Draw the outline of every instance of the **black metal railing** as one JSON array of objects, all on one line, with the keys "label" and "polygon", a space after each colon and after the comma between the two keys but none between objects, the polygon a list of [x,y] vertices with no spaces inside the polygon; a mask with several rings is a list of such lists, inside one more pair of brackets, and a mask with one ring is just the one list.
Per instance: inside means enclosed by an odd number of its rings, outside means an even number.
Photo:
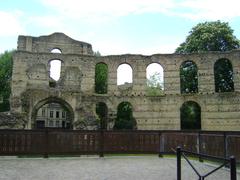
[{"label": "black metal railing", "polygon": [[[177,180],[181,180],[181,162],[182,156],[197,175],[199,178],[199,180],[203,180],[210,175],[214,173],[225,166],[230,166],[230,180],[237,180],[236,167],[236,160],[234,156],[230,156],[230,158],[221,158],[214,156],[203,154],[192,152],[181,149],[181,147],[177,147],[177,152],[176,150],[177,158]],[[194,165],[193,165],[189,159],[186,155],[187,154],[200,157],[203,158],[213,159],[215,160],[222,161],[222,164],[205,174],[201,175]]]}]

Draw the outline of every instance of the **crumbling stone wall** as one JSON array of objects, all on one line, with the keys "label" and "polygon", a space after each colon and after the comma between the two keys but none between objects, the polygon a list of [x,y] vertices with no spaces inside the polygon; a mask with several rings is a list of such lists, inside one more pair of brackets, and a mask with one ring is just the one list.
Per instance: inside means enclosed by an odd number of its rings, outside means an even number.
[{"label": "crumbling stone wall", "polygon": [[27,36],[19,36],[18,41],[18,50],[27,51],[38,53],[51,52],[51,50],[55,49],[55,48],[59,49],[62,53],[67,54],[77,54],[92,55],[93,53],[91,44],[74,40],[62,33],[53,33],[52,35],[46,36],[35,37]]},{"label": "crumbling stone wall", "polygon": [[[214,52],[194,54],[156,54],[151,56],[135,55],[125,54],[127,55],[105,56],[97,57],[92,55],[91,45],[74,40],[61,33],[55,33],[48,36],[35,37],[19,36],[18,43],[18,49],[14,55],[14,61],[12,83],[11,112],[22,114],[27,120],[26,128],[33,128],[35,119],[34,115],[40,106],[48,102],[57,102],[69,109],[72,114],[74,128],[78,128],[79,121],[86,118],[90,121],[95,117],[95,107],[98,102],[105,102],[108,108],[108,127],[110,130],[113,126],[118,104],[124,101],[130,102],[133,107],[133,114],[137,123],[137,129],[158,130],[166,129],[176,130],[180,129],[180,109],[183,103],[187,101],[193,101],[199,104],[201,108],[201,125],[203,130],[240,130],[240,51],[238,50],[227,52]],[[215,92],[214,74],[214,63],[220,58],[225,58],[229,59],[233,66],[234,92],[219,93]],[[180,94],[180,67],[183,62],[188,60],[194,61],[198,68],[198,93],[192,94]],[[146,67],[152,63],[160,63],[164,70],[164,95],[155,97],[147,96],[146,91]],[[94,88],[95,68],[96,64],[102,62],[108,65],[108,94],[96,94]],[[133,82],[127,90],[117,85],[117,67],[125,62],[133,68]],[[62,63],[61,76],[55,87],[50,87],[48,83],[52,80],[49,76],[50,67],[49,62],[54,59],[59,59]],[[50,53],[53,48],[59,48],[63,52],[60,54]]]}]

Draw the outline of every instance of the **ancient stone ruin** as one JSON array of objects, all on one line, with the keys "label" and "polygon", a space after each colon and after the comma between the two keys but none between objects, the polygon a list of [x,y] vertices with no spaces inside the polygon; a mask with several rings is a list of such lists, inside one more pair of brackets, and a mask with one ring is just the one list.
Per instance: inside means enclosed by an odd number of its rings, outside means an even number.
[{"label": "ancient stone ruin", "polygon": [[[195,104],[199,111],[200,122],[199,122],[201,130],[240,130],[240,50],[236,50],[228,52],[216,52],[189,54],[156,54],[149,56],[125,54],[126,55],[103,56],[94,56],[91,44],[74,40],[62,33],[55,33],[48,36],[33,37],[27,36],[19,36],[17,50],[14,55],[14,60],[12,80],[11,113],[17,114],[25,120],[19,121],[21,125],[15,126],[31,129],[41,126],[43,122],[37,121],[39,114],[45,115],[45,108],[47,104],[52,104],[51,107],[59,108],[53,104],[61,104],[63,111],[57,111],[54,116],[58,117],[66,111],[68,118],[66,121],[56,122],[56,125],[63,126],[67,126],[74,129],[98,129],[101,123],[99,118],[96,113],[96,107],[99,103],[105,106],[106,110],[105,123],[105,129],[112,129],[114,125],[117,113],[118,105],[123,102],[127,102],[132,105],[133,115],[136,121],[136,129],[141,130],[177,130],[181,129],[181,113],[182,107],[189,103]],[[155,95],[149,95],[146,91],[146,68],[153,63],[157,63],[162,66],[164,74],[164,88],[161,94]],[[215,82],[217,74],[215,71],[215,64],[222,60],[226,61],[230,67],[232,82],[229,92],[221,92]],[[196,66],[197,72],[195,78],[197,88],[193,91],[186,90],[184,93],[181,89],[182,84],[180,70],[186,62],[190,62]],[[100,63],[106,65],[107,69],[107,88],[105,92],[100,94],[95,91],[95,76],[96,66]],[[121,85],[117,85],[118,67],[123,64],[130,65],[132,72],[132,82]],[[54,80],[51,76],[51,62],[55,60],[59,61],[61,70],[59,80]],[[38,109],[42,109],[41,113]]]}]

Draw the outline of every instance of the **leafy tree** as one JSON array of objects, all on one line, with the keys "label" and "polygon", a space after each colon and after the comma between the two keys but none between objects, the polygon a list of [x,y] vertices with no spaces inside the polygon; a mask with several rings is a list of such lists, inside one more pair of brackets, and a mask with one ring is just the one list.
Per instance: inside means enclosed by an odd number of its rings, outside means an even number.
[{"label": "leafy tree", "polygon": [[163,86],[161,82],[161,74],[157,72],[156,72],[147,79],[147,95],[152,96],[156,96],[163,95]]},{"label": "leafy tree", "polygon": [[95,92],[99,94],[103,94],[107,93],[108,83],[108,66],[106,64],[102,63],[98,63],[95,68]]},{"label": "leafy tree", "polygon": [[117,113],[117,117],[115,122],[114,129],[135,129],[136,125],[136,122],[133,116],[132,109],[132,105],[128,102],[123,102],[118,105]]},{"label": "leafy tree", "polygon": [[180,77],[181,93],[197,93],[198,91],[198,82],[197,67],[195,63],[191,61],[186,61],[184,62],[183,62],[180,68]]},{"label": "leafy tree", "polygon": [[[233,31],[230,27],[228,23],[223,22],[219,21],[215,21],[209,22],[200,23],[193,27],[186,39],[184,43],[180,44],[180,46],[176,49],[176,53],[189,53],[196,52],[217,51],[226,51],[236,49],[240,47],[240,43],[238,39],[233,35]],[[234,87],[232,75],[232,70],[231,63],[222,61],[219,63],[215,64],[214,68],[215,76],[215,86],[216,92],[230,92],[234,90]],[[187,86],[195,87],[193,79],[192,81],[188,81]],[[191,77],[189,73],[189,78],[195,79],[197,77],[193,74]],[[184,72],[179,72],[183,74],[188,75]],[[181,91],[184,90],[181,86]]]},{"label": "leafy tree", "polygon": [[5,51],[4,53],[0,55],[0,92],[0,97],[2,100],[2,104],[0,101],[0,111],[2,112],[11,110],[10,109],[10,105],[9,100],[11,92],[10,82],[12,74],[12,65],[13,67],[12,57],[13,51]]},{"label": "leafy tree", "polygon": [[[214,21],[212,22],[208,22],[200,23],[193,27],[186,39],[176,50],[175,53],[191,53],[196,52],[219,51],[226,51],[236,49],[240,47],[240,43],[238,39],[233,35],[233,31],[230,27],[228,23],[223,22],[219,21]],[[233,85],[232,70],[231,63],[222,61],[220,63],[216,63],[214,67],[215,82],[216,92],[226,92],[233,91],[234,87]],[[187,91],[196,91],[197,84],[195,83],[198,82],[193,80],[196,79],[196,74],[192,71],[180,71],[180,79],[184,76],[188,78],[184,80],[186,83],[185,87],[181,85],[181,92]],[[198,117],[199,112],[192,110],[191,106],[184,106],[184,111],[181,110],[181,119],[183,119],[187,122],[191,122]],[[189,123],[184,123],[188,125],[182,127],[183,129],[188,128],[192,129],[194,127]],[[192,116],[190,112],[193,112]],[[192,89],[188,87],[194,88]]]},{"label": "leafy tree", "polygon": [[94,52],[93,51],[93,55],[99,57],[101,56],[100,52],[98,51]]},{"label": "leafy tree", "polygon": [[201,129],[201,109],[199,105],[195,102],[191,101],[188,101],[183,104],[180,110],[181,112],[180,119],[181,117],[181,129]]},{"label": "leafy tree", "polygon": [[240,43],[238,39],[233,35],[233,31],[230,27],[228,23],[219,21],[215,21],[211,22],[208,22],[200,23],[193,27],[186,39],[176,50],[176,53],[188,53],[197,52],[216,51],[226,51],[239,48],[240,47]]},{"label": "leafy tree", "polygon": [[215,85],[215,91],[218,92],[233,92],[234,90],[233,73],[232,65],[228,59],[220,59],[215,63],[214,67],[214,71]]}]

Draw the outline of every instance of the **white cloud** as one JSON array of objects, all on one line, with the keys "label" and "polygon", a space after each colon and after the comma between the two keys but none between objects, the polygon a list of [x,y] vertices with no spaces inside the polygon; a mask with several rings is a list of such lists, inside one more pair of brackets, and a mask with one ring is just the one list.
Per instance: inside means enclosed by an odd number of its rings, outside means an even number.
[{"label": "white cloud", "polygon": [[239,7],[240,5],[240,1],[238,0],[227,0],[229,1],[223,0],[185,0],[187,1],[183,1],[178,5],[183,8],[190,12],[176,13],[184,17],[191,19],[199,20],[203,19],[208,20],[229,20],[235,17],[239,17],[240,15]]},{"label": "white cloud", "polygon": [[[230,21],[233,17],[240,17],[240,13],[239,9],[240,5],[240,0],[154,0],[123,0],[119,1],[109,0],[44,0],[37,0],[44,5],[45,11],[39,15],[39,13],[31,14],[31,12],[11,11],[0,11],[0,21],[1,25],[0,32],[0,37],[11,37],[16,39],[19,34],[36,35],[41,35],[60,31],[65,33],[75,39],[89,42],[93,44],[93,46],[103,54],[141,53],[142,54],[165,53],[172,53],[181,41],[168,41],[156,43],[154,40],[148,43],[144,42],[141,46],[127,39],[127,33],[125,39],[119,36],[116,40],[111,34],[106,37],[100,38],[101,34],[98,27],[102,32],[106,24],[110,28],[118,23],[117,18],[134,14],[153,13],[157,13],[175,17],[182,17],[196,21],[209,20],[217,20],[217,19]],[[6,46],[6,42],[1,41],[0,47],[0,51]]]},{"label": "white cloud", "polygon": [[159,54],[159,53],[162,54],[166,54],[164,53],[169,54],[174,53],[176,49],[178,44],[179,44],[181,43],[177,43],[175,42],[176,43],[160,44],[160,43],[157,45],[155,45],[151,47],[152,46],[145,48],[144,48],[140,50],[139,51],[146,55]]},{"label": "white cloud", "polygon": [[[147,44],[141,43],[144,45],[138,47],[131,41],[120,37],[116,38],[110,35],[109,37],[99,38],[94,32],[98,31],[98,28],[103,26],[111,20],[111,25],[114,26],[117,18],[134,14],[151,13],[158,13],[175,17],[181,17],[197,21],[208,20],[229,20],[240,15],[240,11],[238,9],[240,0],[227,0],[229,1],[221,0],[123,0],[119,1],[109,0],[62,0],[39,0],[54,16],[36,18],[36,21],[43,27],[54,27],[53,31],[56,30],[62,31],[74,38],[92,43],[94,47],[104,55],[113,54],[123,54],[127,53],[138,54],[144,54],[148,55],[156,53],[173,53],[177,47],[183,40],[166,41],[157,43],[152,41]],[[89,34],[85,31],[80,30],[82,25],[83,27],[85,22],[88,27],[90,23],[93,29],[88,30]],[[66,27],[66,24],[73,24],[79,28],[74,29],[72,25]],[[53,21],[57,18],[57,22]]]},{"label": "white cloud", "polygon": [[107,0],[78,0],[58,0],[57,2],[54,0],[41,0],[44,5],[49,8],[49,7],[53,10],[60,13],[61,15],[69,18],[86,20],[87,21],[100,22],[104,22],[107,20],[112,19],[116,17],[125,16],[131,14],[137,13],[152,12],[163,12],[169,9],[173,8],[174,4],[172,0],[144,0],[138,1],[140,0],[123,0],[119,1]]},{"label": "white cloud", "polygon": [[20,18],[22,14],[20,11],[9,12],[1,11],[0,12],[0,22],[1,26],[0,31],[0,37],[3,37],[16,36],[16,33],[21,34],[25,32],[23,27],[20,22]]},{"label": "white cloud", "polygon": [[30,24],[34,24],[36,26],[43,27],[49,29],[55,28],[56,29],[61,29],[59,28],[63,29],[64,27],[64,23],[63,23],[61,18],[56,16],[50,15],[44,15],[40,16],[35,16],[29,17],[27,23]]},{"label": "white cloud", "polygon": [[160,54],[170,53],[168,54],[174,53],[177,47],[181,42],[182,41],[173,41],[168,43],[160,42],[156,43],[156,41],[153,42],[148,44],[143,43],[139,43],[137,46],[134,42],[131,42],[125,39],[125,40],[113,39],[106,40],[102,41],[98,40],[91,42],[93,44],[93,48],[95,51],[99,51],[102,55],[110,55],[129,54],[127,53],[134,54],[138,54],[149,55],[162,53]]},{"label": "white cloud", "polygon": [[98,51],[102,54],[100,55],[116,55],[130,53],[130,52],[133,53],[129,47],[129,43],[123,41],[115,40],[117,39],[107,40],[107,37],[105,40],[99,41],[98,39],[92,42],[94,51]]},{"label": "white cloud", "polygon": [[40,0],[47,8],[51,7],[50,8],[65,17],[84,20],[88,22],[104,22],[110,19],[122,16],[126,16],[130,14],[153,13],[159,13],[171,16],[178,16],[196,20],[203,20],[230,19],[235,17],[240,16],[239,6],[240,4],[239,0],[179,0],[123,0],[119,1],[109,0],[68,0],[58,0],[57,2],[54,0]]}]

